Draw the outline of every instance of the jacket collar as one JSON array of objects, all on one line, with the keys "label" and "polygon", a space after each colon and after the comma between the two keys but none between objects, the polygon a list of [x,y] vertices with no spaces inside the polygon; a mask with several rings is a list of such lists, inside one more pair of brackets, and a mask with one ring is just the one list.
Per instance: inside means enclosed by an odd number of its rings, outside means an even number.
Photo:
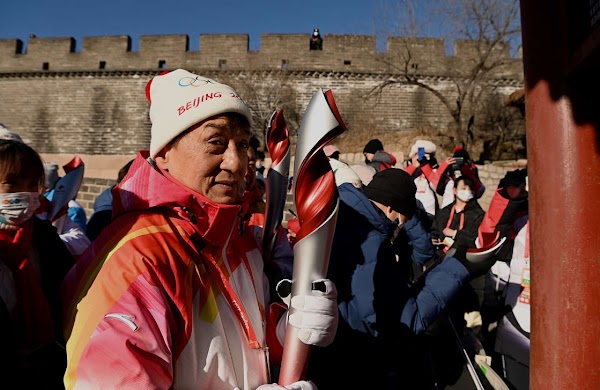
[{"label": "jacket collar", "polygon": [[232,229],[236,223],[241,223],[241,205],[226,205],[213,202],[202,195],[186,187],[173,178],[170,174],[157,168],[149,157],[149,151],[141,151],[130,168],[128,173],[113,191],[113,219],[120,214],[132,211],[143,211],[151,208],[164,207],[174,211],[182,218],[190,222],[196,232],[201,236],[204,241],[222,248],[229,237]]}]

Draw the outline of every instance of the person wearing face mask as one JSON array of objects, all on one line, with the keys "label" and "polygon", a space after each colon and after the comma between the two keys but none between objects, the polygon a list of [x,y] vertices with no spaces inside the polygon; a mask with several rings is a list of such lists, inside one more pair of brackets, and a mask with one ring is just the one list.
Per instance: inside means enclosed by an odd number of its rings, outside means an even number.
[{"label": "person wearing face mask", "polygon": [[[432,227],[432,242],[438,248],[439,252],[444,252],[452,248],[464,247],[469,248],[475,248],[478,231],[484,217],[485,213],[475,198],[473,181],[466,176],[461,176],[455,179],[453,191],[455,199],[452,203],[441,209],[436,215]],[[456,329],[464,329],[465,326],[473,330],[474,334],[479,338],[481,331],[482,320],[480,312],[485,290],[485,275],[472,279],[469,283],[461,292],[460,298],[454,304],[450,317]],[[431,332],[434,336],[443,337],[445,331],[441,325],[440,329],[435,329]]]},{"label": "person wearing face mask", "polygon": [[[476,248],[475,241],[478,235],[478,230],[483,220],[485,213],[475,198],[473,181],[469,178],[465,176],[461,176],[455,179],[453,192],[455,197],[455,201],[443,208],[437,214],[433,224],[431,234],[433,244],[437,246],[440,250],[445,251],[453,247],[463,246],[469,248]],[[476,292],[477,297],[475,306],[479,307],[483,299],[483,278],[470,282]]]},{"label": "person wearing face mask", "polygon": [[461,176],[465,176],[471,179],[473,183],[472,189],[476,199],[481,198],[485,191],[485,186],[482,182],[479,177],[477,165],[473,163],[468,152],[462,145],[457,145],[453,151],[453,155],[441,163],[438,172],[441,172],[441,177],[437,185],[436,191],[442,198],[441,208],[445,207],[455,200],[455,196],[453,191],[455,179]]},{"label": "person wearing face mask", "polygon": [[318,28],[314,28],[313,33],[311,34],[310,43],[310,47],[309,45],[310,50],[322,50],[323,40],[321,36]]},{"label": "person wearing face mask", "polygon": [[461,176],[455,179],[453,191],[455,199],[452,203],[443,208],[437,213],[432,226],[432,238],[434,245],[441,246],[443,245],[445,250],[456,245],[459,241],[467,247],[475,247],[475,240],[478,234],[478,230],[485,213],[475,198],[473,190],[473,181],[469,178],[465,176]]},{"label": "person wearing face mask", "polygon": [[[339,324],[334,342],[329,346],[312,350],[307,377],[320,388],[329,389],[376,389],[425,389],[433,387],[434,377],[429,370],[428,358],[421,342],[421,336],[446,309],[449,304],[476,273],[471,273],[462,251],[448,257],[416,281],[412,277],[412,263],[429,260],[435,255],[430,236],[424,228],[415,198],[416,186],[410,175],[402,169],[390,168],[375,174],[363,191],[348,183],[338,186],[340,205],[328,271],[328,276],[338,287]],[[396,242],[404,238],[412,249],[412,253],[398,252]]]},{"label": "person wearing face mask", "polygon": [[3,384],[9,388],[44,388],[57,389],[62,388],[62,378],[66,364],[62,331],[60,293],[60,284],[74,261],[50,222],[39,219],[34,214],[40,211],[40,198],[44,183],[44,170],[41,159],[36,151],[27,145],[18,137],[0,138],[0,346],[0,365],[3,369]]}]

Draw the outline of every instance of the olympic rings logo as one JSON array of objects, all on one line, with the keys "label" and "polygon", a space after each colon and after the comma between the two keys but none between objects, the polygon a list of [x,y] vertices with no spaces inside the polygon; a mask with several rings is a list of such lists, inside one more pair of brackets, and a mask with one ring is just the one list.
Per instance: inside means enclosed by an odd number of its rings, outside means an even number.
[{"label": "olympic rings logo", "polygon": [[178,85],[182,87],[189,87],[187,86],[196,87],[200,87],[208,84],[212,84],[213,82],[212,80],[208,79],[203,79],[198,76],[194,78],[190,77],[186,77],[182,78],[178,81]]}]

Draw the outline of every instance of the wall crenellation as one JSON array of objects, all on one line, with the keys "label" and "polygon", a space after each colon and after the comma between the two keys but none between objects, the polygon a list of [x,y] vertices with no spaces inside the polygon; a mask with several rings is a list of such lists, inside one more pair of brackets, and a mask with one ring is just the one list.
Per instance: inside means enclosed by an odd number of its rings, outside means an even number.
[{"label": "wall crenellation", "polygon": [[[59,72],[89,72],[101,70],[112,71],[173,69],[181,67],[202,70],[271,69],[358,72],[390,72],[390,64],[410,57],[413,68],[420,74],[447,74],[449,70],[461,69],[479,54],[476,42],[456,40],[453,55],[445,55],[444,39],[412,37],[390,37],[387,41],[387,50],[381,53],[377,52],[375,37],[366,35],[324,35],[323,51],[309,51],[309,34],[262,34],[261,39],[261,50],[249,51],[249,36],[245,34],[200,34],[199,48],[190,48],[188,35],[148,35],[139,37],[139,51],[132,51],[132,39],[128,36],[107,36],[83,37],[80,52],[75,51],[78,42],[73,38],[29,38],[25,49],[22,41],[17,39],[0,39],[0,73],[20,73],[44,71]],[[499,70],[498,77],[522,79],[522,66],[520,58],[511,58],[508,45],[492,54],[495,59],[505,59],[508,64]]]}]

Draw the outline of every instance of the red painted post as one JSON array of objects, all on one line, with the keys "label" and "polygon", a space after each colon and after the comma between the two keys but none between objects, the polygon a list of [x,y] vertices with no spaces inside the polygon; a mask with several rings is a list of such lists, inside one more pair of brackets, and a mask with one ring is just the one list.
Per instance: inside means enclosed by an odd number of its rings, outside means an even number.
[{"label": "red painted post", "polygon": [[[569,68],[572,64],[572,28],[569,24],[566,0],[521,0],[524,66],[526,90],[526,113],[530,214],[532,272],[531,389],[600,389],[600,128],[599,123],[600,99],[599,66]],[[591,51],[600,56],[600,45]]]}]

